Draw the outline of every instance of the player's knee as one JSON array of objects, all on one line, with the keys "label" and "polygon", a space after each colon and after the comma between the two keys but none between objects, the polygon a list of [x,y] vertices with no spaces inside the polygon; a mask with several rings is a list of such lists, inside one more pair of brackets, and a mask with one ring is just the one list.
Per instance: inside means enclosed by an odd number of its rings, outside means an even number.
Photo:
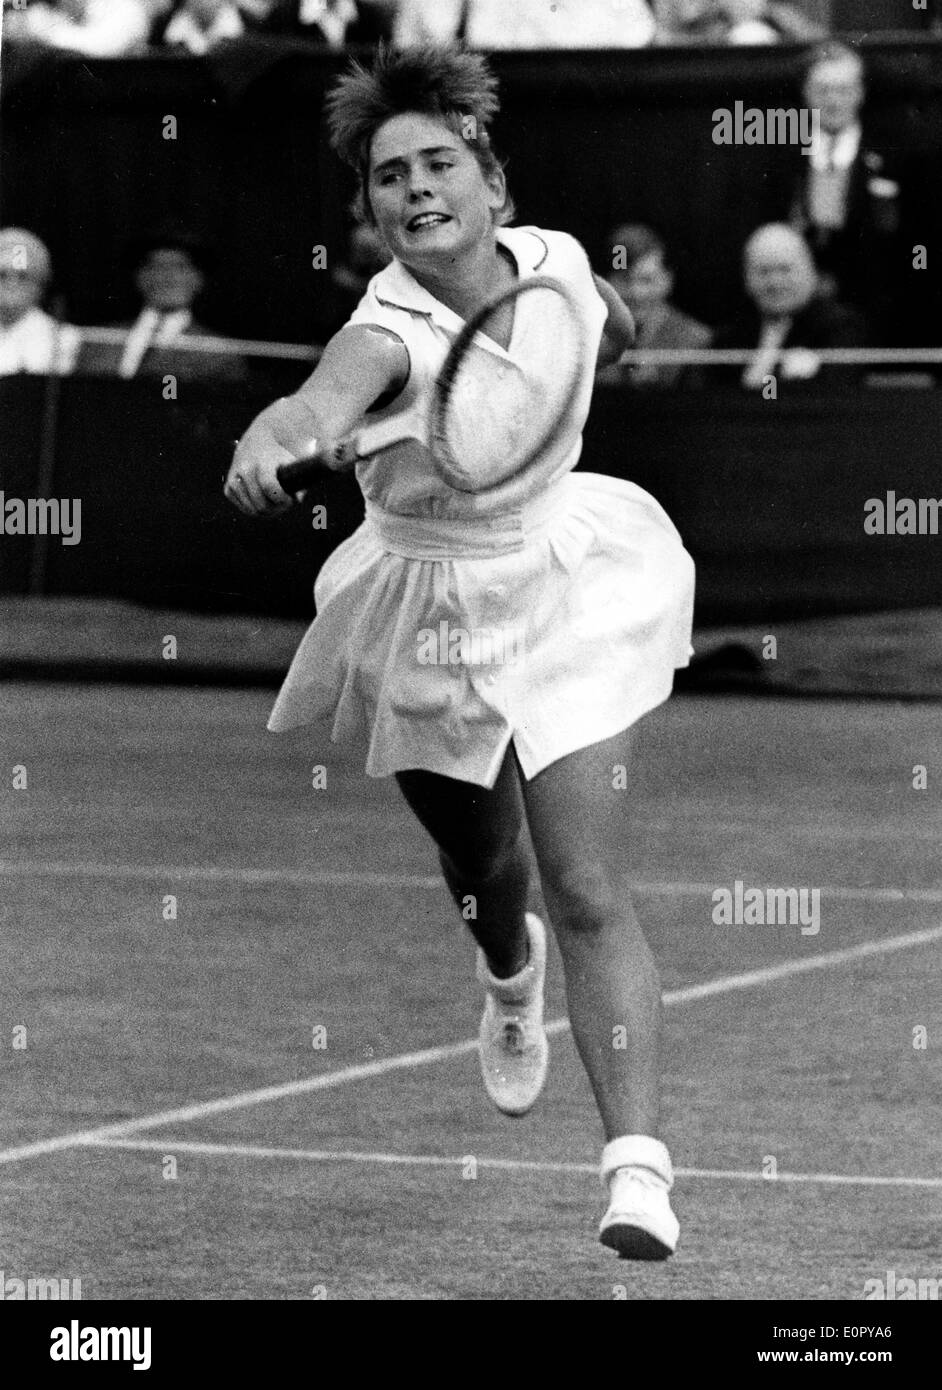
[{"label": "player's knee", "polygon": [[544,889],[553,906],[553,920],[558,930],[585,935],[595,935],[601,932],[611,920],[617,909],[616,895],[609,874],[602,864],[586,864],[581,866],[564,865],[543,876]]},{"label": "player's knee", "polygon": [[517,840],[490,844],[464,846],[451,853],[440,852],[441,865],[447,876],[465,885],[487,886],[517,868],[518,850]]}]

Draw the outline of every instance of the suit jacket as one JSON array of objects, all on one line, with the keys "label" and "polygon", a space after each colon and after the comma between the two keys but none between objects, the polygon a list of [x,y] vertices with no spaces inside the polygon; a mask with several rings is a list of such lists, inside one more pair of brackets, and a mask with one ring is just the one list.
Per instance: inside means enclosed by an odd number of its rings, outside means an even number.
[{"label": "suit jacket", "polygon": [[[782,345],[782,353],[792,348],[815,349],[862,347],[867,346],[867,329],[863,317],[853,309],[837,302],[818,297],[795,316]],[[829,364],[821,366],[816,375],[808,378],[790,379],[782,373],[780,361],[772,370],[780,385],[790,389],[840,389],[859,385],[861,371],[859,367]],[[735,322],[718,329],[713,342],[714,348],[737,349],[758,349],[761,329],[761,316],[754,310]],[[745,366],[719,366],[710,369],[712,380],[718,384],[741,385]]]},{"label": "suit jacket", "polygon": [[[180,350],[172,344],[148,348],[134,376],[158,376],[173,375],[182,381],[217,382],[242,385],[250,377],[246,358],[235,354]],[[74,370],[79,375],[117,376],[125,344],[102,344],[83,342]],[[182,336],[220,336],[194,320],[183,331]],[[128,332],[134,321],[107,325]]]},{"label": "suit jacket", "polygon": [[810,160],[792,147],[788,151],[789,175],[777,217],[789,222],[807,238],[821,272],[833,288],[835,298],[860,309],[867,317],[876,340],[894,341],[907,334],[899,322],[901,296],[907,292],[912,253],[906,254],[907,225],[911,220],[907,203],[913,177],[910,156],[876,148],[864,131],[856,158],[850,166],[845,222],[842,228],[830,230],[814,227],[810,215]]},{"label": "suit jacket", "polygon": [[[637,389],[668,389],[691,385],[697,376],[698,369],[669,364],[624,363],[620,361],[600,371],[597,378],[601,383],[628,386]],[[707,326],[669,305],[666,314],[651,332],[639,331],[637,349],[697,349],[709,346],[713,334]]]}]

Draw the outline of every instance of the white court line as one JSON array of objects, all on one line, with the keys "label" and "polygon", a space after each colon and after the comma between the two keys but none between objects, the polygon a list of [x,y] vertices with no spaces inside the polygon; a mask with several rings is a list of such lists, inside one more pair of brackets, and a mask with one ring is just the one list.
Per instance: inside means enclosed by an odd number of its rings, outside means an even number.
[{"label": "white court line", "polygon": [[[120,881],[198,881],[250,884],[278,883],[303,886],[423,889],[444,890],[444,881],[440,875],[370,872],[350,872],[285,868],[260,868],[233,866],[150,866],[54,861],[0,861],[0,877],[31,877],[90,878]],[[839,901],[861,901],[879,903],[920,903],[934,905],[942,903],[942,888],[904,889],[889,887],[860,887],[834,885],[820,887],[821,896]],[[709,896],[724,884],[717,882],[687,882],[631,880],[632,891],[658,896]],[[775,884],[765,882],[758,885],[764,888]]]},{"label": "white court line", "polygon": [[360,871],[354,872],[225,866],[152,866],[54,861],[0,861],[0,877],[36,877],[89,878],[119,881],[198,881],[250,884],[282,883],[296,885],[358,887],[445,888],[441,875],[402,874]]},{"label": "white court line", "polygon": [[[391,1057],[212,1100],[200,1102],[88,1130],[0,1150],[0,1165],[92,1144],[104,1139],[125,1137],[168,1124],[187,1122],[258,1105],[269,1101],[308,1094],[353,1082],[451,1059],[474,1052],[478,1046],[476,1038]],[[662,999],[668,1007],[726,993],[756,987],[797,975],[864,958],[882,955],[942,939],[942,925],[831,952],[823,953],[666,992]],[[549,1035],[569,1029],[568,1019],[560,1018],[546,1024]]]},{"label": "white court line", "polygon": [[[135,1151],[154,1151],[166,1154],[186,1153],[207,1156],[260,1158],[319,1163],[333,1162],[398,1166],[464,1167],[472,1156],[478,1169],[490,1169],[508,1172],[535,1172],[598,1175],[598,1164],[491,1158],[474,1155],[461,1156],[411,1155],[379,1152],[316,1150],[175,1140],[171,1138],[154,1140],[116,1139],[96,1141],[85,1146]],[[677,1178],[716,1181],[749,1181],[879,1187],[942,1188],[942,1177],[878,1176],[866,1175],[779,1173],[772,1180],[756,1170],[718,1170],[694,1168],[674,1168]]]}]

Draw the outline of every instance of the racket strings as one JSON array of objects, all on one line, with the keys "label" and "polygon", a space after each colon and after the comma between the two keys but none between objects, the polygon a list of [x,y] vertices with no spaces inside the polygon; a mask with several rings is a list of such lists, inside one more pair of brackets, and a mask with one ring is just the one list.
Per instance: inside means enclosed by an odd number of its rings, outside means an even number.
[{"label": "racket strings", "polygon": [[513,477],[534,462],[563,428],[583,374],[583,326],[571,296],[565,289],[543,279],[520,282],[510,294],[515,298],[515,321],[508,355],[482,341],[506,303],[506,294],[473,319],[455,342],[440,381],[434,448],[442,476],[464,491],[483,491]]}]

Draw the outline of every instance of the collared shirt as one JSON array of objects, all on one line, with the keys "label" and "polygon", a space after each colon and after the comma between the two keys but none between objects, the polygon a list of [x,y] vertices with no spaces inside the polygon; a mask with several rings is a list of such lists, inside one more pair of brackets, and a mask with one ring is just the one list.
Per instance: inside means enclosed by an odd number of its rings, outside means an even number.
[{"label": "collared shirt", "polygon": [[354,0],[337,0],[332,5],[326,0],[300,0],[299,20],[302,25],[315,25],[319,28],[331,47],[338,48],[343,47],[347,28],[359,17]]},{"label": "collared shirt", "polygon": [[855,122],[836,135],[821,131],[812,142],[809,158],[811,167],[815,172],[824,172],[849,169],[857,158],[862,138],[862,126]]},{"label": "collared shirt", "polygon": [[237,6],[231,3],[219,10],[207,26],[200,25],[187,10],[180,10],[170,21],[164,34],[164,43],[168,45],[180,45],[196,56],[205,55],[214,44],[221,40],[241,37],[245,32],[245,25]]},{"label": "collared shirt", "polygon": [[[561,427],[523,474],[477,494],[454,490],[436,476],[428,454],[428,414],[434,381],[464,320],[432,295],[396,260],[375,276],[350,320],[352,324],[376,324],[396,334],[406,346],[410,363],[409,378],[394,402],[367,415],[359,432],[364,448],[389,450],[357,464],[357,479],[366,498],[387,510],[415,516],[456,516],[506,511],[531,497],[574,467],[581,451],[581,432],[589,410],[597,351],[607,314],[583,247],[567,233],[525,227],[497,229],[497,241],[513,254],[520,278],[541,274],[562,278],[576,295],[585,334],[584,360],[571,406]],[[538,294],[516,300],[513,336],[507,350],[481,334],[475,344],[490,361],[488,402],[503,389],[511,402],[519,399],[516,388],[532,383],[539,391],[541,377],[558,384],[560,377],[557,343]],[[455,428],[475,439],[488,425],[490,412],[478,399],[464,409],[464,398],[456,405]]]},{"label": "collared shirt", "polygon": [[778,318],[767,318],[762,321],[758,345],[752,361],[745,368],[742,379],[742,385],[749,389],[761,389],[765,384],[765,379],[773,373],[781,355],[781,350],[794,321],[790,316]]},{"label": "collared shirt", "polygon": [[193,319],[190,310],[181,310],[168,313],[162,313],[152,308],[144,308],[129,331],[118,369],[118,376],[130,379],[137,373],[146,354],[153,347],[163,347],[172,344],[185,332]]},{"label": "collared shirt", "polygon": [[851,179],[851,170],[859,152],[862,132],[859,125],[854,125],[835,135],[822,132],[812,141],[807,196],[808,216],[813,227],[831,232],[842,228],[846,222]]},{"label": "collared shirt", "polygon": [[81,340],[80,331],[70,324],[60,324],[39,308],[33,308],[8,327],[0,327],[0,375],[12,375],[20,373],[54,374],[65,375],[73,370]]}]

